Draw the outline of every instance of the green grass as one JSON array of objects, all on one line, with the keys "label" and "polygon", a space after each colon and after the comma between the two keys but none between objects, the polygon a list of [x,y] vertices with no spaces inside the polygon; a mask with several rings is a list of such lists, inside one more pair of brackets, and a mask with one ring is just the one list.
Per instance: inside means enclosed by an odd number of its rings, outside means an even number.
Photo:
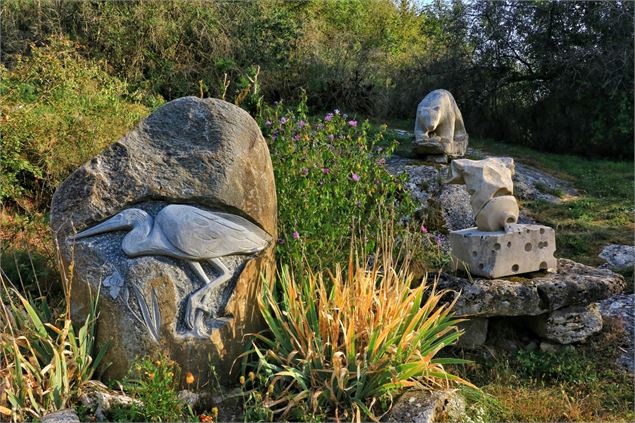
[{"label": "green grass", "polygon": [[462,390],[467,402],[468,421],[516,421],[539,422],[574,421],[632,421],[635,417],[633,410],[633,376],[614,367],[623,334],[618,326],[609,325],[608,330],[594,336],[586,346],[554,352],[531,352],[522,350],[511,353],[502,353],[486,357],[481,353],[472,353],[465,357],[473,360],[473,364],[459,368],[459,374],[481,388],[481,392],[468,389]]}]

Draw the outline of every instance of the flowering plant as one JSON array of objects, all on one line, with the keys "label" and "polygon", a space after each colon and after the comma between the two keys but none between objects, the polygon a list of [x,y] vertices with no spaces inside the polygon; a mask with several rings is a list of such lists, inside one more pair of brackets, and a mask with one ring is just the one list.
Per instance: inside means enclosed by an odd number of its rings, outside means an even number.
[{"label": "flowering plant", "polygon": [[[363,228],[367,234],[375,234],[381,220],[387,219],[393,211],[397,219],[412,215],[414,208],[413,201],[404,189],[405,176],[395,177],[385,170],[386,159],[394,150],[396,143],[384,140],[385,126],[376,132],[367,121],[358,122],[336,110],[319,117],[307,117],[306,101],[302,101],[295,110],[284,107],[281,103],[263,110],[260,120],[263,133],[268,142],[274,168],[278,199],[279,221],[278,259],[285,263],[300,263],[304,258],[316,268],[322,263],[327,264],[344,261],[348,254],[348,247],[354,227]],[[369,235],[367,239],[368,252],[374,249],[374,237]]]}]

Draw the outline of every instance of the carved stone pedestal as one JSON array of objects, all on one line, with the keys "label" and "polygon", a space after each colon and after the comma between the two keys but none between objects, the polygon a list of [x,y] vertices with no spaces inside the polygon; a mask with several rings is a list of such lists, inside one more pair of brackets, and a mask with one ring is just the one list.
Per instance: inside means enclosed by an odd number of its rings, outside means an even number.
[{"label": "carved stone pedestal", "polygon": [[540,225],[520,224],[510,225],[510,232],[499,231],[491,232],[480,231],[476,228],[471,228],[450,232],[449,239],[456,268],[466,267],[471,274],[494,278],[543,270],[554,271],[557,267],[557,262],[553,255],[555,251],[555,232],[552,228]]}]

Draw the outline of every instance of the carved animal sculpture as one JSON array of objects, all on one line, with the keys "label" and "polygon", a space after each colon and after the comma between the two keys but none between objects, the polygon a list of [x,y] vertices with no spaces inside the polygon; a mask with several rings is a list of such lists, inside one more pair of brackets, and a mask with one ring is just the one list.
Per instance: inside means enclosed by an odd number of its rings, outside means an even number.
[{"label": "carved animal sculpture", "polygon": [[517,202],[513,194],[513,184],[512,177],[515,169],[513,159],[509,158],[490,158],[482,160],[461,159],[452,161],[450,167],[450,176],[446,183],[465,184],[471,197],[471,204],[478,228],[483,231],[497,231],[502,229],[509,230],[511,225],[517,223],[519,212]]},{"label": "carved animal sculpture", "polygon": [[418,105],[415,123],[415,144],[426,144],[428,143],[439,144],[444,151],[439,152],[455,157],[463,156],[467,147],[468,135],[465,128],[461,113],[452,94],[448,91],[443,89],[438,89],[429,93]]},{"label": "carved animal sculpture", "polygon": [[[133,208],[125,210],[97,225],[75,235],[75,240],[113,231],[131,230],[122,240],[122,249],[127,256],[134,257],[153,255],[166,256],[186,260],[194,272],[205,284],[189,296],[185,312],[185,324],[189,329],[193,329],[198,311],[206,311],[206,296],[212,288],[228,280],[231,276],[230,272],[220,259],[225,256],[239,254],[246,255],[255,254],[265,249],[271,241],[271,236],[256,225],[241,217],[225,213],[207,211],[186,205],[169,205],[161,209],[154,220],[145,210]],[[220,276],[211,281],[202,268],[200,261],[209,261],[220,271]]]}]

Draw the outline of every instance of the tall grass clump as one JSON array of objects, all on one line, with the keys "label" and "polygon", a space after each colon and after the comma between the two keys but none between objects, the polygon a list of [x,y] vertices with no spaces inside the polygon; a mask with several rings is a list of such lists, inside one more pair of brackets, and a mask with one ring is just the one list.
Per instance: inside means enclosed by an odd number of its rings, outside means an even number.
[{"label": "tall grass clump", "polygon": [[60,315],[50,308],[45,298],[33,299],[26,298],[3,276],[4,272],[0,269],[0,370],[0,420],[27,421],[38,419],[47,413],[69,407],[78,397],[85,383],[91,380],[105,353],[105,346],[95,352],[95,321],[97,317],[97,299],[93,303],[85,321],[77,329],[72,325],[70,304],[72,267],[69,272],[61,271],[63,285],[65,289],[64,309]]},{"label": "tall grass clump", "polygon": [[276,183],[279,215],[279,235],[277,253],[280,263],[301,263],[304,259],[316,269],[322,264],[329,265],[336,262],[345,262],[354,226],[363,227],[368,235],[365,244],[367,252],[373,251],[381,220],[388,220],[392,212],[397,219],[412,216],[414,212],[414,202],[405,188],[405,176],[395,177],[385,170],[386,161],[397,145],[384,140],[384,130],[373,130],[367,121],[362,122],[337,110],[323,116],[309,117],[305,98],[294,110],[280,104],[262,110],[260,117],[263,134],[267,138],[272,159]]},{"label": "tall grass clump", "polygon": [[33,46],[29,56],[18,56],[14,67],[10,71],[0,66],[0,127],[2,135],[0,139],[0,200],[12,200],[28,210],[42,209],[50,203],[50,198],[57,185],[73,170],[109,144],[119,138],[150,110],[139,102],[140,96],[129,91],[125,83],[105,72],[103,63],[87,60],[80,55],[80,46],[66,39],[48,38],[44,46],[39,47]]},{"label": "tall grass clump", "polygon": [[259,418],[300,420],[331,417],[361,420],[368,419],[376,420],[390,405],[391,395],[403,388],[445,389],[452,383],[465,381],[445,371],[444,365],[464,361],[436,357],[440,350],[456,341],[462,333],[455,325],[460,321],[451,314],[452,304],[442,303],[443,292],[424,282],[414,288],[409,255],[405,250],[393,256],[393,243],[383,241],[371,261],[364,253],[351,254],[346,269],[337,265],[332,272],[315,272],[309,269],[294,273],[285,265],[276,277],[265,277],[263,293],[259,306],[268,328],[266,332],[255,335],[251,352],[254,359],[249,365],[252,371],[244,382],[248,398]]}]

